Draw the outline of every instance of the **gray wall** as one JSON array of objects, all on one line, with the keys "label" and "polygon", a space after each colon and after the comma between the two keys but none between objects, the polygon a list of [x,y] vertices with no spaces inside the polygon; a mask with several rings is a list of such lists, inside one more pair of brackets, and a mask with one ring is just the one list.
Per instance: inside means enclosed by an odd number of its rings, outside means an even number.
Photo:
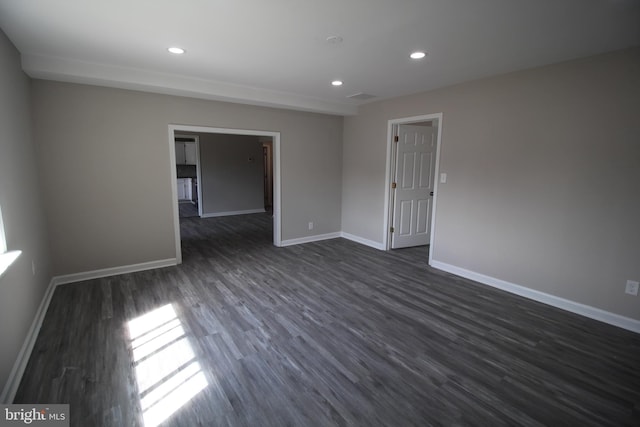
[{"label": "gray wall", "polygon": [[[0,30],[0,118],[0,204],[3,214],[8,250],[22,250],[21,255],[0,279],[0,389],[4,388],[8,377],[45,293],[50,277],[49,254],[43,218],[43,207],[40,202],[40,192],[34,147],[31,131],[30,102],[30,80],[21,70],[19,53]],[[36,275],[32,273],[32,261],[36,262]]]},{"label": "gray wall", "polygon": [[[272,131],[281,132],[281,156],[282,240],[341,231],[342,117],[194,99],[83,85],[33,80],[34,138],[39,148],[39,162],[52,245],[54,275],[60,275],[173,258],[175,254],[170,170],[175,168],[169,158],[168,124],[175,124]],[[307,228],[308,221],[314,221],[316,226],[312,233]]]},{"label": "gray wall", "polygon": [[[257,136],[214,134],[200,134],[200,150],[201,182],[203,215],[252,210],[264,209],[264,175],[262,144]],[[254,159],[250,163],[249,158]]]},{"label": "gray wall", "polygon": [[430,92],[368,104],[360,108],[358,116],[345,118],[344,127],[342,225],[345,232],[382,243],[384,206],[387,120],[443,112],[441,171],[448,173],[448,182],[440,186],[437,202],[434,260],[640,320],[640,298],[623,294],[626,278],[640,281],[640,50],[637,48],[463,84]]}]

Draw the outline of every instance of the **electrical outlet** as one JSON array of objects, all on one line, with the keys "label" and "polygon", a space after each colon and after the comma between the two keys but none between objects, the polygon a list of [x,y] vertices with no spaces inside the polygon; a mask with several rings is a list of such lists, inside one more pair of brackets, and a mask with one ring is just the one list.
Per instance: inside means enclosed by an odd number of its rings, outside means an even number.
[{"label": "electrical outlet", "polygon": [[627,280],[626,284],[625,293],[631,295],[636,296],[638,295],[639,287],[640,283],[637,281]]},{"label": "electrical outlet", "polygon": [[308,224],[308,228],[309,230],[313,230],[314,226],[314,223],[313,222],[309,222]]}]

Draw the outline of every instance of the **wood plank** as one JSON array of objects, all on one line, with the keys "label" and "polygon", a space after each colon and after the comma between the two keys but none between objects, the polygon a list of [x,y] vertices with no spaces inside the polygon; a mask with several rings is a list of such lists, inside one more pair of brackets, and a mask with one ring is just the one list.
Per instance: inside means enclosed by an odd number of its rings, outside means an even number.
[{"label": "wood plank", "polygon": [[[427,267],[427,247],[382,252],[341,238],[284,248],[272,247],[271,216],[260,214],[205,219],[191,218],[181,220],[183,265],[60,286],[56,290],[14,402],[19,403],[70,403],[72,426],[143,426],[145,413],[140,400],[150,391],[139,390],[131,336],[127,322],[166,305],[173,307],[190,348],[208,384],[175,411],[163,425],[294,426],[529,425],[640,426],[640,335],[563,311]],[[152,358],[173,347],[172,340],[144,358]],[[186,363],[176,373],[188,371]]]}]

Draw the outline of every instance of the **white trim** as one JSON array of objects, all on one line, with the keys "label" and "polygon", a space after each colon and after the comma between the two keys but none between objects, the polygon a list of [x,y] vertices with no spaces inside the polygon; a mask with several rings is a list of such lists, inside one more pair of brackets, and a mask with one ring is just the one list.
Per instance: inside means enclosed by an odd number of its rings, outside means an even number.
[{"label": "white trim", "polygon": [[240,215],[249,214],[262,213],[266,212],[264,208],[260,209],[256,209],[237,211],[218,212],[210,213],[206,213],[201,215],[202,218],[221,217],[225,216]]},{"label": "white trim", "polygon": [[281,198],[281,155],[280,132],[275,132],[272,136],[273,147],[272,145],[273,181],[272,197],[274,245],[278,247],[281,246],[281,241],[282,237],[281,230],[282,225]]},{"label": "white trim", "polygon": [[375,241],[360,237],[349,233],[341,232],[340,236],[348,240],[350,240],[366,246],[368,246],[380,250],[387,250],[384,244],[379,242],[375,242]]},{"label": "white trim", "polygon": [[201,218],[203,214],[203,202],[202,198],[203,192],[202,186],[203,182],[201,174],[200,144],[199,136],[195,136],[196,144],[196,177],[197,181],[196,184],[197,192],[198,214]]},{"label": "white trim", "polygon": [[436,210],[438,194],[441,145],[443,121],[443,113],[430,114],[396,119],[388,120],[387,153],[386,164],[385,191],[384,200],[384,216],[383,225],[382,244],[385,250],[390,250],[391,240],[389,237],[390,231],[390,211],[393,207],[391,205],[391,184],[393,179],[392,174],[393,167],[392,163],[393,157],[393,130],[396,125],[416,123],[427,121],[437,121],[436,158],[434,176],[434,194],[432,208],[430,239],[429,262],[431,262],[435,247],[436,215]]},{"label": "white trim", "polygon": [[12,403],[32,352],[37,338],[56,286],[55,281],[52,279],[49,283],[34,318],[26,337],[10,373],[0,396],[0,403]]},{"label": "white trim", "polygon": [[305,237],[286,240],[282,241],[280,246],[284,247],[285,246],[289,246],[319,241],[337,238],[341,237],[341,232],[333,232],[335,233],[330,233]]},{"label": "white trim", "polygon": [[27,365],[55,289],[59,285],[78,282],[93,279],[172,266],[177,264],[175,259],[162,260],[97,270],[53,277],[50,281],[24,342],[15,362],[0,396],[0,403],[12,403]]},{"label": "white trim", "polygon": [[52,279],[57,287],[57,285],[79,282],[87,280],[118,275],[131,273],[160,268],[168,267],[177,265],[177,261],[174,257],[170,259],[160,260],[123,266],[102,269],[77,273],[66,275],[56,276]]},{"label": "white trim", "polygon": [[[175,162],[175,151],[174,136],[175,132],[185,131],[190,132],[222,134],[264,136],[271,137],[273,142],[273,165],[274,169],[273,184],[273,244],[278,247],[282,246],[281,241],[281,193],[280,148],[280,132],[255,130],[238,129],[172,124],[168,125],[171,171],[171,189],[172,193],[176,258],[178,265],[182,262],[181,242],[177,192],[177,180]],[[199,182],[199,186],[203,183]]]},{"label": "white trim", "polygon": [[337,115],[357,115],[357,104],[348,101],[338,102],[316,97],[213,80],[135,68],[43,55],[23,53],[21,57],[22,68],[30,77],[34,78],[125,89],[179,96],[276,108],[281,108]]},{"label": "white trim", "polygon": [[429,266],[493,287],[539,302],[574,313],[593,319],[629,330],[633,332],[640,333],[640,320],[633,319],[590,306],[542,292],[538,291],[479,273],[438,261],[430,261]]},{"label": "white trim", "polygon": [[393,180],[393,163],[395,162],[394,137],[395,124],[388,120],[387,152],[386,160],[385,181],[384,204],[383,231],[383,245],[385,250],[389,250],[391,245],[390,239],[391,211],[394,208],[392,200],[392,191],[391,187]]},{"label": "white trim", "polygon": [[431,263],[435,249],[437,202],[439,192],[440,174],[440,162],[442,138],[443,120],[443,114],[440,113],[436,115],[439,116],[437,123],[437,136],[436,161],[434,175],[434,192],[431,223],[430,240],[429,253],[428,258]]},{"label": "white trim", "polygon": [[172,206],[174,221],[173,221],[175,241],[176,259],[176,264],[182,264],[182,258],[180,233],[179,210],[177,184],[177,171],[176,164],[175,141],[175,131],[170,124],[168,128],[168,133],[170,153],[169,165],[170,167],[170,182],[172,197]]}]

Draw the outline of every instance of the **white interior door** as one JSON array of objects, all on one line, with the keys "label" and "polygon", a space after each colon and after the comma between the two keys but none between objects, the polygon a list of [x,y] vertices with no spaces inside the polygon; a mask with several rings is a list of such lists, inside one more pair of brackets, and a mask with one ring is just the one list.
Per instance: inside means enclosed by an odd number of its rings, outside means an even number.
[{"label": "white interior door", "polygon": [[393,226],[391,248],[398,248],[425,245],[430,243],[430,236],[436,153],[436,133],[434,127],[411,125],[399,125],[397,134],[394,181],[395,187],[394,193]]}]

